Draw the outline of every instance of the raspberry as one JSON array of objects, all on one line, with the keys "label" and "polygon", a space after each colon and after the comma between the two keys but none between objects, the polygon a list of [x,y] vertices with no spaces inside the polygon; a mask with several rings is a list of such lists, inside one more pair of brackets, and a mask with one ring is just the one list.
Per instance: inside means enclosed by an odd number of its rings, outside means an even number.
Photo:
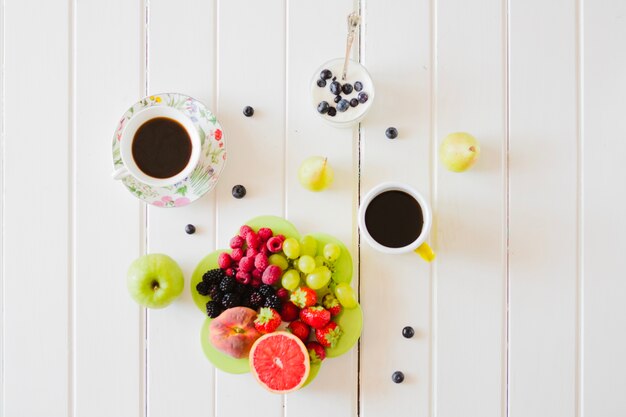
[{"label": "raspberry", "polygon": [[242,247],[244,243],[244,239],[243,238],[239,236],[234,236],[230,241],[230,247],[233,249],[240,248]]},{"label": "raspberry", "polygon": [[271,255],[271,251],[268,248],[266,244],[263,244],[261,249],[261,253],[262,253],[268,257]]},{"label": "raspberry", "polygon": [[289,297],[289,291],[284,288],[279,288],[276,293],[277,296],[283,301],[288,299]]},{"label": "raspberry", "polygon": [[268,285],[272,285],[274,284],[280,279],[282,272],[281,268],[275,265],[269,265],[265,270],[263,273],[262,278],[263,283],[264,283]]},{"label": "raspberry", "polygon": [[235,273],[233,269],[231,268],[227,268],[229,269],[226,269],[225,273],[226,275],[231,277],[234,276]]},{"label": "raspberry", "polygon": [[262,280],[253,277],[251,284],[253,288],[259,288],[262,284]]},{"label": "raspberry", "polygon": [[281,240],[281,242],[284,242],[286,238],[284,235],[280,234],[279,234],[275,236]]},{"label": "raspberry", "polygon": [[226,269],[230,267],[232,261],[231,256],[227,253],[224,252],[219,255],[218,260],[218,264],[221,269]]},{"label": "raspberry", "polygon": [[252,276],[254,279],[258,279],[260,282],[262,278],[262,271],[258,270],[259,269],[254,269],[252,272]]},{"label": "raspberry", "polygon": [[249,272],[254,268],[254,259],[249,257],[243,257],[239,263],[239,269],[240,271]]},{"label": "raspberry", "polygon": [[257,249],[252,248],[248,248],[246,251],[246,256],[254,258],[259,252]]},{"label": "raspberry", "polygon": [[260,237],[255,233],[253,232],[249,232],[246,237],[246,242],[249,248],[258,249],[260,245],[261,241]]},{"label": "raspberry", "polygon": [[243,249],[239,248],[235,248],[237,249],[233,249],[231,253],[231,259],[236,262],[239,262],[242,258],[244,254]]},{"label": "raspberry", "polygon": [[250,226],[246,225],[242,225],[239,231],[239,236],[245,239],[248,233],[253,231],[253,230]]},{"label": "raspberry", "polygon": [[300,309],[294,304],[290,302],[285,302],[287,303],[284,303],[281,311],[280,314],[283,320],[283,321],[290,322],[296,320],[299,316]]},{"label": "raspberry", "polygon": [[271,229],[269,228],[260,228],[258,232],[258,234],[262,241],[266,241],[271,237],[273,236],[273,233]]},{"label": "raspberry", "polygon": [[236,273],[235,277],[238,282],[244,284],[249,284],[251,281],[251,274],[242,270],[240,270]]},{"label": "raspberry", "polygon": [[280,252],[282,249],[282,242],[278,236],[274,236],[267,241],[266,246],[270,252],[275,253]]},{"label": "raspberry", "polygon": [[267,256],[261,253],[260,253],[255,256],[254,261],[254,265],[258,270],[263,271],[269,266],[269,262]]}]

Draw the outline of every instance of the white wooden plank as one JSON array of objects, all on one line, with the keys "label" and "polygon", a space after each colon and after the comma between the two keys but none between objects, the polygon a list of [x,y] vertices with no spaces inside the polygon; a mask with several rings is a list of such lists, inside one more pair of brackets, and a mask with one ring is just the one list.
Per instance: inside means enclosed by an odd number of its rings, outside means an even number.
[{"label": "white wooden plank", "polygon": [[140,98],[143,88],[143,33],[143,17],[140,4],[121,0],[78,2],[76,12],[77,39],[76,44],[76,170],[75,284],[74,297],[75,323],[75,407],[73,416],[142,416],[144,411],[143,322],[142,309],[133,302],[126,290],[126,271],[131,261],[142,253],[143,223],[140,204],[121,184],[111,180],[111,140],[118,121],[127,108]]},{"label": "white wooden plank", "polygon": [[509,251],[510,255],[509,388],[509,413],[510,417],[572,415],[576,414],[577,288],[577,158],[576,0],[557,0],[549,2],[532,0],[510,2],[510,213]]},{"label": "white wooden plank", "polygon": [[623,117],[626,112],[626,78],[626,51],[623,47],[623,41],[626,37],[626,27],[623,20],[626,15],[626,3],[618,0],[599,2],[584,2],[582,17],[584,35],[582,46],[584,51],[583,72],[583,131],[581,176],[583,189],[582,197],[582,278],[581,287],[584,306],[582,317],[584,328],[582,335],[582,370],[581,415],[614,417],[626,415],[626,399],[622,393],[626,391],[626,339],[621,329],[626,328],[626,318],[623,301],[626,297],[626,282],[623,278],[626,262],[623,251],[626,246],[626,221],[623,214],[626,192],[623,183],[626,173],[622,158],[626,153],[626,143],[620,138],[623,127]]},{"label": "white wooden plank", "polygon": [[70,53],[69,42],[70,30],[69,3],[35,1],[31,2],[7,2],[3,9],[4,31],[4,104],[11,104],[4,108],[5,123],[3,217],[3,289],[4,391],[0,413],[6,416],[34,416],[67,415],[70,406],[70,355],[69,304],[71,239],[69,226],[71,222],[71,185],[69,178],[71,135],[68,122],[70,105],[69,88]]},{"label": "white wooden plank", "polygon": [[[284,182],[285,110],[285,0],[275,0],[263,2],[251,0],[231,0],[218,3],[218,96],[217,113],[228,139],[228,160],[222,177],[217,187],[217,248],[225,248],[242,223],[251,218],[263,214],[284,215],[285,187]],[[221,417],[258,414],[270,417],[283,415],[283,397],[265,392],[249,374],[232,375],[217,371],[216,378],[216,416]],[[245,185],[248,194],[241,200],[233,199],[230,189],[237,184]],[[248,105],[255,109],[254,117],[246,118],[241,110]]]},{"label": "white wooden plank", "polygon": [[[213,415],[214,405],[214,369],[204,356],[199,341],[199,334],[204,318],[193,303],[189,287],[190,277],[198,261],[215,248],[215,192],[211,192],[189,206],[173,209],[148,207],[148,249],[150,253],[167,253],[179,263],[185,274],[186,286],[182,297],[166,309],[148,311],[148,413],[151,417],[179,415],[190,416],[202,416]],[[148,82],[150,94],[162,92],[178,92],[189,95],[203,102],[214,112],[216,100],[214,88],[215,75],[215,39],[216,29],[215,2],[202,0],[188,1],[183,8],[179,3],[163,0],[151,0],[149,6],[149,41]],[[197,232],[193,235],[187,235],[184,230],[187,223],[195,225]]]},{"label": "white wooden plank", "polygon": [[[370,72],[376,87],[376,97],[371,112],[361,126],[361,197],[377,184],[387,181],[399,181],[411,185],[429,198],[431,193],[430,157],[432,140],[431,107],[431,74],[432,69],[430,37],[431,29],[431,5],[429,1],[389,3],[374,1],[364,1],[364,29],[362,61]],[[431,267],[414,254],[388,255],[376,252],[361,237],[360,268],[361,304],[364,310],[364,327],[361,346],[360,374],[361,392],[360,416],[369,417],[394,414],[400,416],[431,416],[430,391],[432,382],[429,361],[431,354]],[[399,137],[391,141],[385,137],[385,130],[392,125],[399,130]],[[403,371],[406,380],[401,384],[394,384],[391,379],[393,371]],[[411,325],[417,334],[411,339],[402,338],[402,328]]]},{"label": "white wooden plank", "polygon": [[[434,204],[436,239],[439,255],[435,279],[435,314],[436,338],[433,365],[435,370],[434,407],[438,416],[506,416],[506,276],[505,235],[506,231],[505,154],[506,132],[506,31],[504,2],[497,0],[482,0],[469,3],[460,1],[438,2],[436,16],[437,65],[435,103],[435,136],[437,140],[433,155],[437,162],[436,199]],[[480,141],[482,151],[479,162],[469,171],[461,174],[450,172],[439,162],[438,153],[441,142],[449,133],[467,131]]]},{"label": "white wooden plank", "polygon": [[[287,32],[288,40],[287,108],[286,199],[287,216],[303,234],[314,232],[325,232],[337,237],[351,248],[356,272],[358,256],[358,243],[353,230],[353,214],[356,210],[356,192],[358,188],[358,140],[357,129],[336,129],[325,123],[312,109],[308,86],[315,70],[325,62],[343,56],[345,50],[346,28],[346,17],[353,7],[352,0],[326,0],[314,2],[289,3]],[[358,351],[355,347],[351,352],[325,361],[316,379],[301,391],[287,396],[285,415],[301,417],[320,415],[320,404],[327,404],[322,409],[335,416],[353,416],[357,414]],[[314,193],[304,189],[297,180],[297,172],[302,160],[315,155],[325,155],[335,172],[335,181],[329,189],[319,193]],[[354,45],[354,56],[358,56],[358,39]],[[324,22],[324,29],[320,31],[320,22]],[[358,278],[356,273],[353,279],[356,285]]]},{"label": "white wooden plank", "polygon": [[[5,360],[4,351],[4,333],[3,329],[5,328],[4,311],[4,238],[4,168],[5,143],[5,113],[4,108],[5,96],[4,79],[5,81],[4,40],[5,24],[4,19],[5,15],[4,6],[4,0],[0,0],[0,404],[4,404],[4,364]],[[3,412],[3,407],[0,405],[0,412]]]}]

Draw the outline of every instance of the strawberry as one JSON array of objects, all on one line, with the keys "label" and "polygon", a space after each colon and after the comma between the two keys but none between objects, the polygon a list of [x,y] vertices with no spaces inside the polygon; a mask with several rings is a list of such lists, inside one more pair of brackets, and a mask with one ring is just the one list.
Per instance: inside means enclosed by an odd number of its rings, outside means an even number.
[{"label": "strawberry", "polygon": [[301,287],[292,292],[290,299],[294,304],[300,308],[310,307],[316,304],[317,300],[317,296],[316,291],[312,289],[307,287]]},{"label": "strawberry", "polygon": [[330,321],[326,326],[320,329],[315,329],[315,336],[318,342],[323,346],[328,348],[332,348],[336,346],[337,342],[343,333],[340,327],[334,322]]},{"label": "strawberry", "polygon": [[327,325],[331,318],[331,313],[327,310],[320,306],[314,306],[310,307],[306,307],[300,311],[300,319],[301,321],[315,329],[321,329]]},{"label": "strawberry", "polygon": [[341,311],[341,305],[337,299],[332,293],[327,293],[323,298],[322,303],[324,307],[328,310],[333,317],[338,315]]},{"label": "strawberry", "polygon": [[267,307],[260,308],[260,310],[254,322],[255,329],[261,333],[270,333],[275,331],[281,323],[281,317],[277,311],[271,308]]},{"label": "strawberry", "polygon": [[281,312],[282,321],[291,322],[297,319],[299,315],[300,311],[300,309],[294,304],[288,301],[283,305]]},{"label": "strawberry", "polygon": [[310,328],[305,324],[300,321],[294,321],[286,328],[293,334],[304,342],[306,343],[310,333]]},{"label": "strawberry", "polygon": [[306,343],[306,347],[309,353],[310,361],[313,364],[322,362],[326,357],[325,349],[320,343],[313,341],[309,341],[311,342]]}]

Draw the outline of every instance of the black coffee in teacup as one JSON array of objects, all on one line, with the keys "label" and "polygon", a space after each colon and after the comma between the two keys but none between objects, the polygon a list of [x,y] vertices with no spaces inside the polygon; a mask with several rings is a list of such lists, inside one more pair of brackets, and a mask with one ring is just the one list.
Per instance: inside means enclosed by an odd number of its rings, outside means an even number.
[{"label": "black coffee in teacup", "polygon": [[173,177],[185,169],[191,157],[192,151],[192,142],[187,130],[176,120],[165,117],[157,117],[147,121],[139,127],[134,136],[132,144],[132,156],[138,168],[147,175],[161,179]]},{"label": "black coffee in teacup", "polygon": [[399,248],[407,246],[414,242],[421,234],[424,222],[422,210],[416,199],[408,193],[397,190],[392,190],[383,192],[372,199],[365,211],[365,225],[372,238],[381,245],[391,248]]}]

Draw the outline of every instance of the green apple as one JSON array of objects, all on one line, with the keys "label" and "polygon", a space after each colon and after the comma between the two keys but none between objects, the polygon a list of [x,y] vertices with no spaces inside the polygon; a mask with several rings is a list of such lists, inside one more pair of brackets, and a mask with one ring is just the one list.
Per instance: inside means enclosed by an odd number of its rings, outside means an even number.
[{"label": "green apple", "polygon": [[298,177],[299,181],[303,187],[311,191],[321,191],[327,188],[333,182],[334,172],[327,162],[327,158],[319,156],[313,156],[304,160],[301,165],[298,172]]},{"label": "green apple", "polygon": [[169,256],[162,254],[149,254],[140,257],[131,263],[127,275],[127,288],[132,298],[140,305],[150,308],[163,308],[168,305],[182,293],[184,286],[184,278],[182,270],[176,262]]},{"label": "green apple", "polygon": [[471,135],[467,133],[459,132],[448,135],[443,141],[440,148],[439,153],[441,161],[448,170],[456,172],[462,172],[468,169],[475,163],[479,156],[480,152],[480,146],[477,140]]}]

